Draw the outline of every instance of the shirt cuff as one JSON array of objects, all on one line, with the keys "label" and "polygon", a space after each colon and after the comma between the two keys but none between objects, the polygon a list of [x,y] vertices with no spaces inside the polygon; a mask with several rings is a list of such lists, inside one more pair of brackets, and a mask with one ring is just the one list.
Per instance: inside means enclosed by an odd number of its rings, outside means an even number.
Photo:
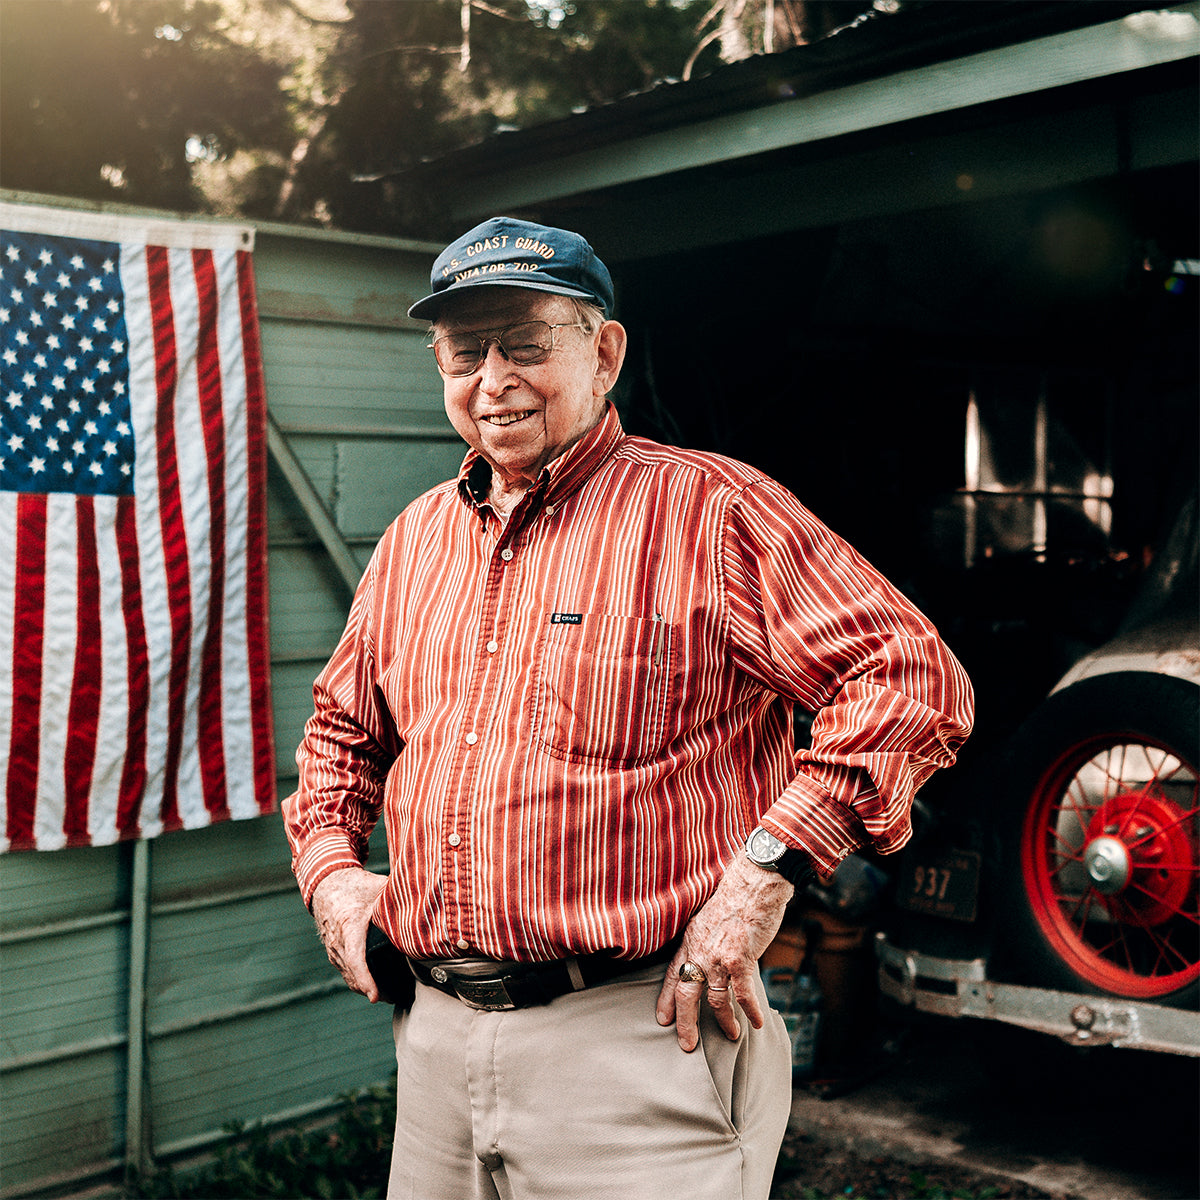
[{"label": "shirt cuff", "polygon": [[828,879],[844,859],[870,841],[867,831],[857,816],[812,779],[802,774],[797,776],[779,799],[763,816],[760,823],[784,843],[808,854],[815,868],[824,879]]},{"label": "shirt cuff", "polygon": [[311,909],[312,895],[319,883],[330,874],[346,868],[361,868],[364,862],[356,850],[354,841],[341,830],[325,830],[315,834],[307,840],[303,848],[296,853],[293,859],[293,871],[299,883],[305,905]]}]

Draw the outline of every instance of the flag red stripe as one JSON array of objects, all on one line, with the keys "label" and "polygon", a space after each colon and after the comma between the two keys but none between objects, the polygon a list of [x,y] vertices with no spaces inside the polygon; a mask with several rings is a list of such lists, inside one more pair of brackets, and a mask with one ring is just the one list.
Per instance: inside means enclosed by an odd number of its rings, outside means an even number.
[{"label": "flag red stripe", "polygon": [[138,837],[141,831],[140,814],[147,777],[146,762],[149,695],[149,656],[145,625],[138,553],[136,502],[133,497],[117,497],[115,524],[115,540],[120,561],[122,603],[127,655],[128,717],[126,746],[117,806],[117,829],[120,839]]},{"label": "flag red stripe", "polygon": [[76,497],[76,622],[75,661],[71,696],[68,708],[64,772],[64,806],[63,829],[69,846],[89,845],[89,796],[96,750],[102,674],[100,579],[97,551],[94,496]]},{"label": "flag red stripe", "polygon": [[6,784],[7,832],[13,848],[28,848],[34,844],[34,823],[38,777],[38,738],[27,734],[40,728],[46,558],[47,496],[25,493],[18,497],[16,540],[16,577],[19,581],[14,598],[12,730],[16,753],[10,754]]},{"label": "flag red stripe", "polygon": [[169,251],[156,245],[146,247],[157,392],[157,456],[159,491],[159,512],[172,643],[167,702],[168,718],[161,815],[164,831],[181,828],[177,787],[186,705],[186,691],[192,623],[189,562],[177,460],[174,406],[178,376],[174,316],[169,287]]},{"label": "flag red stripe", "polygon": [[199,730],[199,755],[205,805],[214,821],[229,817],[222,716],[222,658],[226,544],[225,469],[226,455],[222,386],[217,323],[217,277],[211,250],[193,250],[193,264],[199,302],[197,340],[198,397],[206,452],[210,520],[209,537],[211,573],[206,627],[200,665]]},{"label": "flag red stripe", "polygon": [[255,790],[263,810],[268,812],[275,790],[274,736],[269,684],[269,628],[267,608],[267,585],[265,445],[266,405],[251,253],[241,250],[237,254],[239,296],[246,392],[246,408],[248,519],[246,577],[247,640],[251,678],[251,699]]}]

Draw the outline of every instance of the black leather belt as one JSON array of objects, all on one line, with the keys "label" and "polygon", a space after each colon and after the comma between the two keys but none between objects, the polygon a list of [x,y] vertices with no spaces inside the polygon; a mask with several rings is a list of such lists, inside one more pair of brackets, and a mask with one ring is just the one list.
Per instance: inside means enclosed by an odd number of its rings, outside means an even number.
[{"label": "black leather belt", "polygon": [[547,962],[526,963],[483,959],[409,960],[410,969],[419,981],[457,998],[469,1007],[485,1011],[504,1011],[546,1004],[564,995],[599,985],[640,970],[669,961],[679,944],[677,938],[651,955],[635,959],[622,959],[601,953]]}]

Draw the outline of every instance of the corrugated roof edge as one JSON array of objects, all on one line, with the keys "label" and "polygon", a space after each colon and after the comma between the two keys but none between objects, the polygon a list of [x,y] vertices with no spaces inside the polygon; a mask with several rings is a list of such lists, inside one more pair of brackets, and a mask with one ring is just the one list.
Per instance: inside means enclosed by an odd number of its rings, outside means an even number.
[{"label": "corrugated roof edge", "polygon": [[699,79],[658,82],[649,89],[579,113],[520,130],[506,130],[415,166],[382,173],[371,179],[401,179],[412,185],[450,173],[488,174],[518,155],[548,158],[576,152],[584,139],[592,149],[625,137],[629,125],[636,124],[641,134],[671,128],[715,114],[730,114],[813,94],[903,70],[940,62],[1114,20],[1143,10],[1176,7],[1136,0],[973,0],[970,4],[931,0],[911,0],[895,14],[882,14],[805,45],[728,64]]},{"label": "corrugated roof edge", "polygon": [[442,242],[327,229],[311,226],[258,220],[251,217],[226,217],[200,212],[178,212],[108,200],[79,197],[69,197],[0,188],[0,201],[17,204],[40,205],[77,211],[102,212],[167,220],[248,226],[255,230],[256,236],[292,238],[436,256],[444,246]]}]

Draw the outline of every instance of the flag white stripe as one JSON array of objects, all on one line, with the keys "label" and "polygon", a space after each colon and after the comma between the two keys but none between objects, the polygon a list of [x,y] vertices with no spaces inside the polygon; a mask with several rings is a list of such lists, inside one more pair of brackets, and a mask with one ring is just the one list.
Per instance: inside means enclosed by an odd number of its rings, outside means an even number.
[{"label": "flag white stripe", "polygon": [[99,495],[96,499],[97,552],[100,589],[100,611],[103,664],[89,823],[93,845],[113,844],[118,838],[117,809],[125,760],[130,699],[128,683],[129,653],[122,599],[123,594],[119,552],[116,536],[117,497]]},{"label": "flag white stripe", "polygon": [[[169,609],[164,602],[150,602],[149,598],[167,596],[159,505],[157,449],[157,384],[152,337],[131,338],[129,359],[131,416],[137,450],[134,472],[135,481],[137,544],[148,662],[145,799],[142,805],[141,835],[151,838],[162,831],[160,804],[165,780],[169,709],[168,703],[172,640]],[[123,245],[121,266],[128,328],[153,328],[145,248]]]},{"label": "flag white stripe", "polygon": [[[13,669],[12,650],[14,642],[16,552],[15,541],[17,494],[0,491],[0,697],[6,698],[0,705],[0,752],[4,769],[0,771],[0,780],[5,778],[11,750],[13,732],[12,725],[13,712],[10,699],[13,695]],[[5,831],[0,844],[6,852],[9,847],[9,837]]]},{"label": "flag white stripe", "polygon": [[74,676],[77,626],[77,555],[78,551],[77,500],[74,495],[54,494],[48,495],[45,545],[46,559],[39,758],[34,832],[39,846],[52,850],[67,844],[63,828],[66,746]]},{"label": "flag white stripe", "polygon": [[[199,307],[190,250],[169,251],[171,297],[174,314],[178,375],[174,417],[175,455],[187,548],[190,603],[190,632],[185,705],[183,716],[183,746],[199,747],[200,666],[208,627],[208,604],[212,578],[209,537],[212,529],[208,469],[199,400],[196,335],[199,321]],[[198,753],[188,753],[180,757],[177,786],[179,815],[185,829],[208,824]]]},{"label": "flag white stripe", "polygon": [[254,816],[259,809],[252,773],[228,769],[230,764],[253,761],[250,652],[244,599],[247,593],[248,532],[250,527],[248,440],[244,433],[247,427],[247,398],[237,264],[235,256],[216,256],[218,292],[220,296],[218,334],[226,433],[225,492],[226,569],[223,594],[222,707],[229,807],[232,817]]}]

